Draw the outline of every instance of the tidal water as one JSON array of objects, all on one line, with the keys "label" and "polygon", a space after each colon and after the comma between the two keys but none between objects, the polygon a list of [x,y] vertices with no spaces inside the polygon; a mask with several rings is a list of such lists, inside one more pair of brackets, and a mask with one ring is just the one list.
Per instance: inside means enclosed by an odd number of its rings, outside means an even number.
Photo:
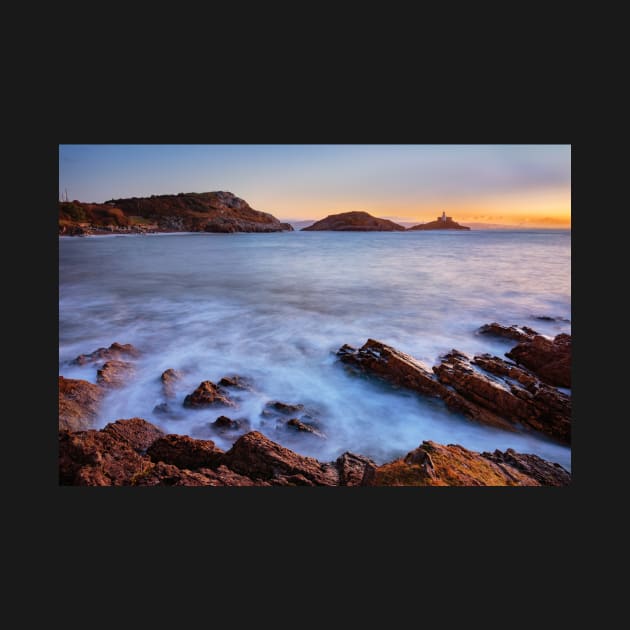
[{"label": "tidal water", "polygon": [[[345,342],[358,348],[369,338],[377,339],[434,366],[440,355],[454,348],[469,354],[488,352],[501,356],[515,343],[475,333],[484,322],[527,325],[548,336],[571,331],[571,231],[489,231],[409,233],[300,232],[269,234],[176,234],[59,238],[59,374],[96,382],[95,365],[75,366],[70,363],[73,358],[114,342],[131,343],[143,352],[135,376],[124,388],[107,395],[96,428],[120,418],[142,417],[169,432],[213,440],[224,449],[234,441],[214,434],[208,424],[221,415],[249,419],[251,426],[296,451],[328,462],[346,450],[366,455],[382,463],[409,452],[426,439],[482,451],[511,448],[556,462],[570,470],[570,449],[534,432],[509,432],[489,428],[448,411],[442,403],[349,375],[334,355]],[[238,409],[189,410],[182,406],[183,399],[203,380],[215,381],[233,373],[252,379],[254,392],[238,392]],[[260,413],[270,400],[304,404],[328,438],[324,441],[311,435],[278,430]],[[153,411],[164,400],[159,375],[169,367],[185,374],[167,416]],[[555,317],[556,321],[541,321],[538,316]]]}]

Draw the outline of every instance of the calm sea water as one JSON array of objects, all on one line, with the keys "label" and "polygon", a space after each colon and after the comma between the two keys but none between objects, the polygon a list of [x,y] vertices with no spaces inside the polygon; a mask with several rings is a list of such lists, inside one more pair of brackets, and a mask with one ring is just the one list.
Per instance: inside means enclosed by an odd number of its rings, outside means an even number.
[{"label": "calm sea water", "polygon": [[[207,425],[221,415],[249,418],[253,428],[299,452],[329,461],[346,450],[371,456],[380,463],[406,453],[427,439],[480,451],[509,448],[539,455],[570,469],[570,449],[534,433],[511,433],[488,428],[447,411],[442,404],[346,374],[333,355],[344,342],[359,347],[370,337],[389,344],[433,366],[442,354],[454,348],[470,354],[488,352],[501,356],[514,344],[476,334],[478,327],[491,321],[528,325],[547,335],[570,331],[570,322],[544,322],[534,318],[541,315],[570,319],[570,231],[502,231],[374,233],[301,232],[270,234],[185,234],[59,238],[59,374],[95,382],[95,366],[70,366],[72,358],[113,342],[132,343],[143,352],[135,379],[107,397],[97,426],[119,418],[142,417],[170,432],[214,440],[225,449],[231,442],[216,436]],[[185,410],[180,403],[203,379],[215,381],[230,373],[252,378],[256,392],[240,395],[239,409]],[[270,400],[305,404],[318,418],[328,438],[325,442],[308,435],[278,434],[261,422],[263,405]],[[170,416],[159,416],[152,409],[163,400],[159,376],[167,367],[183,371],[185,376]]]}]

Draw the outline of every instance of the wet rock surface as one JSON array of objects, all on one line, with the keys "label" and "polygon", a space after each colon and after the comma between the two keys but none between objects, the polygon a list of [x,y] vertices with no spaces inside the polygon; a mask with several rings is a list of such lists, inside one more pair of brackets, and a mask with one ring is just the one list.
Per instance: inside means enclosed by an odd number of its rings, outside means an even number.
[{"label": "wet rock surface", "polygon": [[103,364],[97,371],[97,383],[103,387],[110,388],[119,388],[124,387],[135,372],[135,368],[133,364],[129,362],[118,360],[110,360]]},{"label": "wet rock surface", "polygon": [[514,430],[521,425],[544,433],[564,442],[570,442],[571,414],[571,400],[569,396],[545,384],[532,373],[520,367],[490,355],[482,355],[472,359],[455,349],[442,357],[441,362],[430,371],[426,366],[412,357],[376,340],[369,339],[359,351],[345,344],[336,354],[343,363],[360,372],[377,377],[397,387],[402,387],[423,395],[442,399],[451,410],[459,412],[474,420],[503,429]]},{"label": "wet rock surface", "polygon": [[538,335],[519,344],[505,355],[529,369],[542,379],[552,385],[568,388],[571,388],[571,348],[572,344],[571,335],[562,333],[558,335],[552,340]]},{"label": "wet rock surface", "polygon": [[488,335],[506,338],[518,341],[527,341],[539,334],[534,330],[525,326],[520,327],[515,325],[505,326],[495,322],[483,325],[478,329],[478,333]]},{"label": "wet rock surface", "polygon": [[98,409],[104,395],[103,389],[99,386],[80,379],[69,379],[58,376],[58,402],[59,430],[77,431],[89,429],[97,417]]},{"label": "wet rock surface", "polygon": [[191,394],[187,395],[182,406],[190,408],[210,407],[215,406],[235,406],[234,402],[225,391],[212,382],[207,380],[202,382]]},{"label": "wet rock surface", "polygon": [[557,464],[549,463],[534,455],[524,455],[511,451],[479,454],[456,445],[443,446],[432,442],[425,442],[402,458],[381,466],[364,456],[346,452],[334,462],[326,463],[296,453],[274,442],[259,432],[250,432],[239,438],[226,453],[209,440],[199,440],[179,435],[164,435],[160,429],[139,418],[127,420],[119,420],[98,431],[59,431],[59,477],[61,485],[118,486],[301,486],[448,485],[566,485],[570,480],[570,474]]},{"label": "wet rock surface", "polygon": [[162,384],[163,393],[166,398],[174,398],[176,394],[177,384],[182,380],[182,373],[172,368],[169,368],[162,373],[160,377]]},{"label": "wet rock surface", "polygon": [[114,341],[108,348],[102,347],[89,354],[82,354],[76,357],[71,363],[81,365],[99,361],[120,360],[127,358],[138,358],[141,352],[131,344],[121,344]]}]

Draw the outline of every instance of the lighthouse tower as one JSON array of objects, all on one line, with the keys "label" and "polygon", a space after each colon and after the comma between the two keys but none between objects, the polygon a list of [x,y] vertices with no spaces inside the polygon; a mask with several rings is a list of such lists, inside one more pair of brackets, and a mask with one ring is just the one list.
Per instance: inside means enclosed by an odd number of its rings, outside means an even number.
[{"label": "lighthouse tower", "polygon": [[445,211],[443,211],[441,218],[442,223],[443,222],[446,222],[447,218],[446,219]]},{"label": "lighthouse tower", "polygon": [[447,216],[445,213],[445,211],[443,211],[442,215],[437,217],[437,221],[440,222],[447,222],[452,220],[452,217]]}]

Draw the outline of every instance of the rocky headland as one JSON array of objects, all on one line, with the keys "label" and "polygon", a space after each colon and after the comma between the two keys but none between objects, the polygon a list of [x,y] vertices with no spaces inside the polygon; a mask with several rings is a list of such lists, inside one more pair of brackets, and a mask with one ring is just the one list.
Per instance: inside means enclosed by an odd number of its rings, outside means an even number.
[{"label": "rocky headland", "polygon": [[217,191],[201,193],[180,193],[176,195],[156,195],[152,197],[113,199],[101,204],[78,202],[59,202],[59,234],[68,236],[115,233],[187,232],[217,232],[222,233],[245,232],[277,232],[294,230],[290,224],[281,222],[271,214],[252,209],[247,202],[229,192]]}]

